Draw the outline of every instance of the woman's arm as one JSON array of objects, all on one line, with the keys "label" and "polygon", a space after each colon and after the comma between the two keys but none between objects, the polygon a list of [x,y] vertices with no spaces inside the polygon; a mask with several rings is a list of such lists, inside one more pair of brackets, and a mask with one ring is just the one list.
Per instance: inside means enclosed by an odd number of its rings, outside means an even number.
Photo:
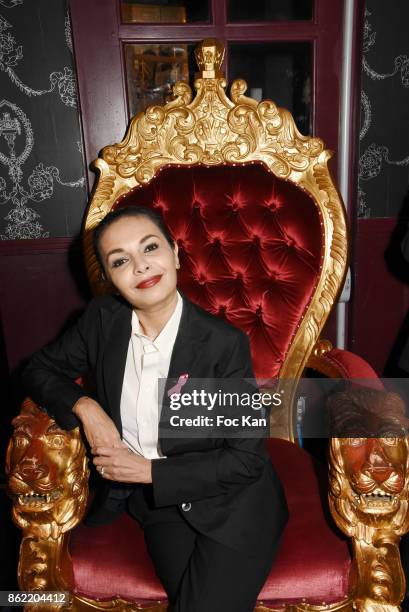
[{"label": "woman's arm", "polygon": [[96,347],[98,329],[97,322],[99,303],[99,298],[95,297],[88,305],[85,311],[75,324],[68,329],[61,337],[34,353],[21,376],[21,381],[24,391],[49,413],[63,429],[69,430],[83,424],[86,437],[91,446],[104,445],[122,447],[123,443],[113,422],[96,400],[86,396],[81,386],[74,380],[90,370],[89,349],[90,340],[94,335],[93,342]]},{"label": "woman's arm", "polygon": [[33,400],[45,409],[57,422],[64,429],[72,429],[78,426],[80,422],[72,412],[72,408],[80,398],[86,395],[81,386],[76,383],[75,379],[87,372],[89,368],[87,345],[86,337],[92,327],[96,309],[96,302],[95,297],[75,324],[68,329],[58,338],[33,354],[23,372],[20,379],[23,389]]}]

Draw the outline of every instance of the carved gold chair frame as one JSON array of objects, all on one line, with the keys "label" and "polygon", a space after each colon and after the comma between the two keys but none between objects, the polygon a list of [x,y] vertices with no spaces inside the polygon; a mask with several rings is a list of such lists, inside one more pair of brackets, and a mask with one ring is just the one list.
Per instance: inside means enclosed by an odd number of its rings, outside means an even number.
[{"label": "carved gold chair frame", "polygon": [[[195,98],[188,84],[180,81],[173,86],[173,100],[162,106],[153,106],[133,118],[123,142],[105,148],[94,164],[98,177],[86,217],[84,237],[84,253],[90,283],[95,294],[107,292],[92,248],[92,232],[118,199],[131,189],[154,178],[158,170],[168,165],[212,165],[261,162],[277,177],[295,184],[310,195],[319,209],[324,237],[324,247],[320,276],[314,293],[283,364],[280,375],[281,379],[297,381],[307,365],[332,377],[340,374],[323,359],[332,346],[318,337],[340,291],[346,271],[348,255],[345,210],[328,168],[331,152],[325,149],[322,139],[300,135],[290,113],[269,100],[259,102],[245,95],[247,85],[241,78],[233,82],[229,99],[225,93],[226,81],[220,69],[225,49],[216,39],[202,41],[195,52],[199,70],[195,82]],[[345,469],[341,439],[333,438],[330,445],[330,506],[333,517],[340,529],[351,538],[353,555],[349,593],[345,600],[329,605],[313,605],[306,603],[279,609],[313,611],[358,609],[391,612],[398,609],[404,593],[404,580],[398,549],[400,536],[409,529],[407,510],[407,441],[403,440],[402,463],[406,483],[395,499],[394,512],[384,515],[357,513],[353,501],[353,486]],[[137,605],[118,599],[107,602],[94,601],[72,593],[73,576],[68,547],[69,531],[83,518],[88,490],[88,470],[83,447],[78,430],[68,431],[71,453],[62,467],[65,494],[46,513],[26,512],[19,509],[18,492],[14,476],[18,470],[13,453],[16,436],[10,442],[7,464],[10,477],[9,489],[15,500],[13,518],[23,531],[18,574],[21,590],[70,590],[71,610],[141,610]],[[289,405],[283,405],[281,412],[274,415],[273,434],[294,441],[293,422]],[[17,420],[33,417],[44,420],[45,427],[54,421],[27,399]],[[145,611],[159,612],[167,608],[162,601]],[[266,612],[271,609],[259,602],[256,612]],[[58,609],[55,605],[43,609]]]}]

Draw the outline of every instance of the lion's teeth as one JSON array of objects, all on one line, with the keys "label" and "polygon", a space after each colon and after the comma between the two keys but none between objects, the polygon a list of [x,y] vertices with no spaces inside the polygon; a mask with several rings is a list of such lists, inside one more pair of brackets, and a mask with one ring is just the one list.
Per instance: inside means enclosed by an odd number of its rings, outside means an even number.
[{"label": "lion's teeth", "polygon": [[387,493],[383,491],[375,491],[377,492],[367,493],[363,494],[360,499],[361,503],[365,501],[373,505],[377,505],[387,501],[389,503],[396,500],[392,495]]},{"label": "lion's teeth", "polygon": [[26,504],[30,503],[37,506],[42,502],[50,502],[54,498],[54,494],[41,494],[33,492],[34,493],[21,494],[17,496],[18,503],[22,504]]}]

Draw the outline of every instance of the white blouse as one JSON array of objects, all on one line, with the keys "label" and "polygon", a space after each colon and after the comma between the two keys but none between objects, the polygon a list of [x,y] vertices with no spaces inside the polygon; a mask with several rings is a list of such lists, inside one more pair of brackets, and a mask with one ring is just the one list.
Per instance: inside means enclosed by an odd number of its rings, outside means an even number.
[{"label": "white blouse", "polygon": [[132,331],[129,343],[122,389],[120,407],[122,426],[123,431],[122,438],[131,450],[142,455],[146,458],[151,459],[163,457],[158,441],[158,426],[160,417],[158,395],[158,378],[167,378],[169,370],[171,355],[181,319],[183,300],[177,291],[177,304],[171,316],[164,327],[156,338],[152,340],[142,333],[139,320],[135,312],[132,313]]}]

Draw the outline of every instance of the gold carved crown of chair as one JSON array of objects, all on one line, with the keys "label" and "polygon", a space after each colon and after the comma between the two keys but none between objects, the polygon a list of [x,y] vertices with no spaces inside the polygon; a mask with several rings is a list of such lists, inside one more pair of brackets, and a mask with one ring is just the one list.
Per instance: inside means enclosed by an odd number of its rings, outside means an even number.
[{"label": "gold carved crown of chair", "polygon": [[[296,383],[306,366],[333,378],[376,378],[374,371],[357,356],[333,348],[319,336],[339,292],[348,265],[345,211],[326,164],[331,156],[319,138],[300,135],[290,113],[270,100],[257,101],[245,95],[247,85],[241,78],[232,83],[229,99],[225,92],[226,83],[221,68],[225,50],[219,41],[205,39],[196,50],[197,67],[194,98],[187,82],[175,83],[172,102],[150,107],[133,118],[123,142],[105,147],[94,164],[98,175],[85,220],[84,256],[93,293],[107,293],[92,247],[92,231],[110,210],[129,205],[150,205],[161,211],[180,247],[182,268],[179,281],[186,295],[216,315],[224,316],[249,334],[256,376],[290,380],[289,401],[272,416],[272,430],[279,439],[267,441],[270,452],[286,491],[291,515],[276,562],[257,603],[258,612],[277,609],[322,610],[397,610],[405,589],[398,548],[399,537],[408,530],[408,451],[406,437],[391,446],[369,438],[362,443],[362,454],[382,456],[390,481],[374,482],[375,500],[361,484],[362,469],[354,463],[349,438],[332,438],[329,457],[329,498],[332,517],[340,529],[352,539],[352,559],[346,541],[325,513],[325,501],[320,495],[316,472],[320,470],[308,453],[295,444],[293,396]],[[89,529],[81,525],[88,493],[88,467],[79,431],[61,432],[42,409],[27,398],[14,422],[15,431],[8,450],[9,491],[14,501],[13,519],[23,532],[18,572],[21,589],[69,590],[72,610],[166,610],[165,594],[154,574],[138,525],[126,515],[113,525]],[[379,388],[371,390],[376,406],[389,404],[400,419],[403,405]],[[55,430],[55,448],[64,447],[58,455],[44,444],[44,433]],[[364,396],[352,391],[338,400],[360,407]],[[44,467],[42,476],[23,469],[33,458]],[[131,543],[134,553],[131,565],[126,553]],[[110,566],[107,551],[116,551]],[[310,567],[316,579],[308,579]]]}]

